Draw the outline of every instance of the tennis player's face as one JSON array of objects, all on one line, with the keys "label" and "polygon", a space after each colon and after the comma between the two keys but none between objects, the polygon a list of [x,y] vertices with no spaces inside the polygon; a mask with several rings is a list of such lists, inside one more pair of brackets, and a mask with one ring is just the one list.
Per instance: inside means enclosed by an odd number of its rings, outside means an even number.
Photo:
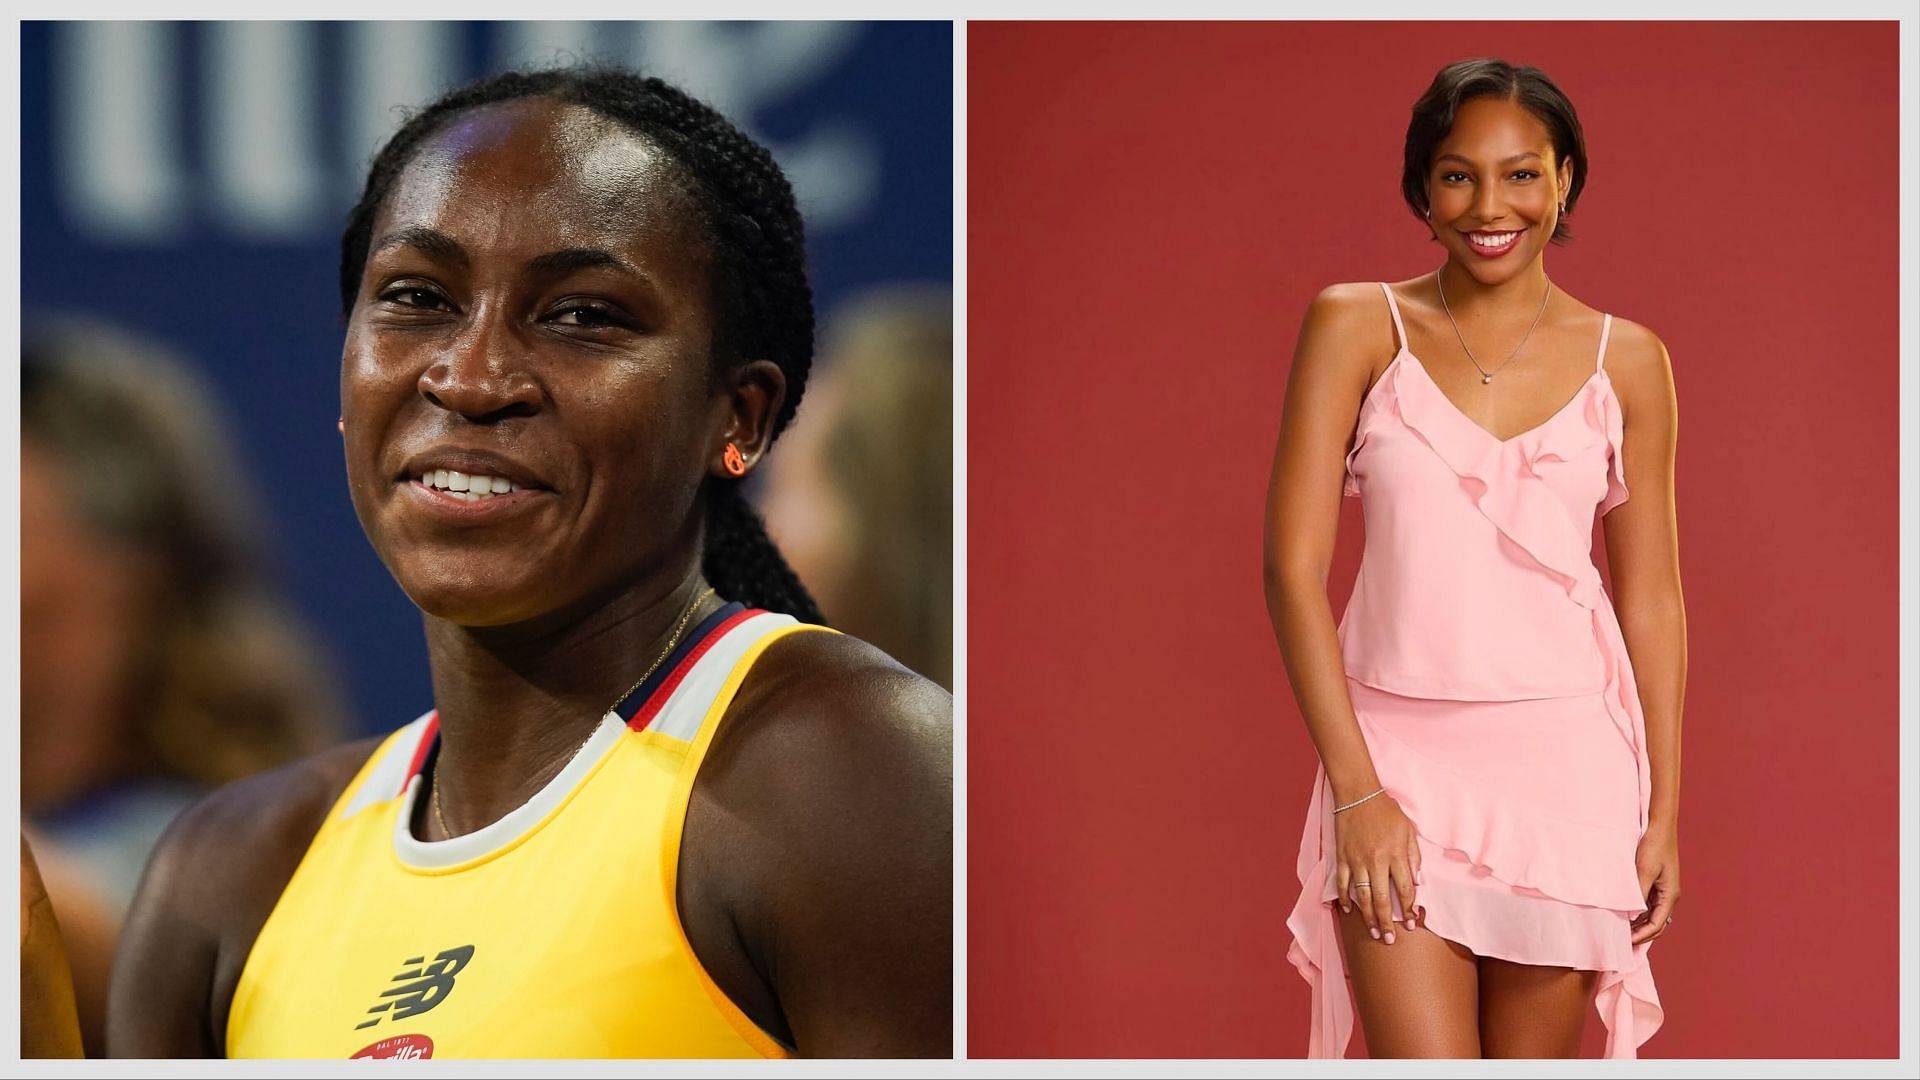
[{"label": "tennis player's face", "polygon": [[342,404],[349,483],[357,514],[386,566],[424,612],[464,625],[497,627],[604,600],[653,571],[677,575],[696,546],[694,508],[701,478],[729,409],[709,373],[712,335],[706,244],[676,165],[644,139],[577,106],[531,99],[462,115],[423,145],[394,185],[374,223],[369,256],[343,348]]},{"label": "tennis player's face", "polygon": [[1571,182],[1571,174],[1557,168],[1550,134],[1540,120],[1520,105],[1498,98],[1474,98],[1461,105],[1449,136],[1436,147],[1427,180],[1433,232],[1455,260],[1481,281],[1491,285],[1512,277],[1537,259],[1545,249],[1557,221],[1557,205]]}]

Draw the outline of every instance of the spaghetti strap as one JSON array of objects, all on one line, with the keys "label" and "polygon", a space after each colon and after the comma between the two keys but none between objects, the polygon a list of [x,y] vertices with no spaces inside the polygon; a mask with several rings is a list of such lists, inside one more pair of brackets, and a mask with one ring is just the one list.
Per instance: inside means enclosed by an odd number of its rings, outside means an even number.
[{"label": "spaghetti strap", "polygon": [[1408,348],[1408,342],[1401,316],[1393,293],[1387,282],[1379,282],[1380,286],[1385,294],[1395,328],[1398,335],[1398,348]]},{"label": "spaghetti strap", "polygon": [[1603,368],[1606,349],[1610,332],[1612,318],[1609,313],[1603,316],[1603,325],[1595,371],[1600,372]]}]

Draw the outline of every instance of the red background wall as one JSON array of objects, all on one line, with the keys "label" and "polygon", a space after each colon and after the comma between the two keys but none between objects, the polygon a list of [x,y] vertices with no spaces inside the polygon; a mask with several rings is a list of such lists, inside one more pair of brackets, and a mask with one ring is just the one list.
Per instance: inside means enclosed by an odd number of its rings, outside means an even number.
[{"label": "red background wall", "polygon": [[[1315,760],[1270,632],[1260,585],[1262,502],[1288,365],[1304,306],[1328,282],[1408,278],[1440,258],[1398,196],[1399,153],[1411,105],[1443,63],[1488,53],[1543,67],[1579,108],[1593,160],[1570,246],[1548,254],[1554,280],[1589,303],[1653,327],[1673,356],[1681,418],[1677,489],[1691,645],[1682,823],[1684,900],[1652,959],[1668,1020],[1645,1056],[1855,1057],[1897,1055],[1897,42],[1895,24],[1407,23],[1011,25],[972,23],[969,42],[969,1045],[972,1056],[1300,1056],[1307,1045],[1308,993],[1285,957],[1297,845]],[[1330,590],[1340,611],[1357,565],[1361,514],[1349,499]]]}]

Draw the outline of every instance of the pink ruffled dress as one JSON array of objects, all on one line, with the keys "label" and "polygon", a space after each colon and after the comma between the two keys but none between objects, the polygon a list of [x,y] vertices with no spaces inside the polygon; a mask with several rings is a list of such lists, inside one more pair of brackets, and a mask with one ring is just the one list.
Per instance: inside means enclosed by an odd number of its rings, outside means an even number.
[{"label": "pink ruffled dress", "polygon": [[[1594,373],[1550,419],[1508,440],[1497,439],[1454,406],[1410,351],[1393,291],[1382,283],[1401,347],[1361,406],[1344,493],[1362,498],[1366,537],[1361,569],[1338,630],[1352,704],[1381,782],[1413,823],[1423,862],[1418,896],[1430,930],[1483,956],[1599,972],[1594,1003],[1607,1029],[1606,1056],[1629,1059],[1662,1022],[1645,946],[1632,946],[1630,921],[1646,907],[1637,879],[1635,851],[1646,826],[1650,793],[1644,719],[1621,629],[1591,557],[1592,521],[1627,499],[1622,460],[1623,415],[1603,365],[1612,316],[1605,316]],[[1296,867],[1302,891],[1288,919],[1290,959],[1312,988],[1311,1057],[1344,1057],[1355,1021],[1336,921],[1332,796],[1323,767],[1316,777]]]}]

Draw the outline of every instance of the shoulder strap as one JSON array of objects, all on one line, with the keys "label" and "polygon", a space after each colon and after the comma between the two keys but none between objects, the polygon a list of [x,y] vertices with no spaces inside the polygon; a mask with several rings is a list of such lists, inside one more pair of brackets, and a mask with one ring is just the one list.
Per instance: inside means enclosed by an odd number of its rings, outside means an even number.
[{"label": "shoulder strap", "polygon": [[437,711],[430,711],[390,735],[369,758],[355,779],[342,793],[329,815],[329,821],[344,821],[363,810],[403,795],[407,786],[420,770],[437,734]]},{"label": "shoulder strap", "polygon": [[1609,313],[1603,316],[1603,326],[1596,365],[1596,373],[1603,369],[1605,354],[1610,332],[1612,318]]},{"label": "shoulder strap", "polygon": [[1397,335],[1397,347],[1404,348],[1408,345],[1407,338],[1401,316],[1393,293],[1389,285],[1385,282],[1379,282],[1380,286],[1385,294]]},{"label": "shoulder strap", "polygon": [[754,609],[744,609],[727,620],[721,627],[702,641],[702,648],[682,662],[645,707],[636,713],[629,726],[636,730],[651,730],[693,743],[710,719],[724,711],[739,683],[760,653],[775,640],[789,632],[827,628],[800,623],[791,616]]}]

